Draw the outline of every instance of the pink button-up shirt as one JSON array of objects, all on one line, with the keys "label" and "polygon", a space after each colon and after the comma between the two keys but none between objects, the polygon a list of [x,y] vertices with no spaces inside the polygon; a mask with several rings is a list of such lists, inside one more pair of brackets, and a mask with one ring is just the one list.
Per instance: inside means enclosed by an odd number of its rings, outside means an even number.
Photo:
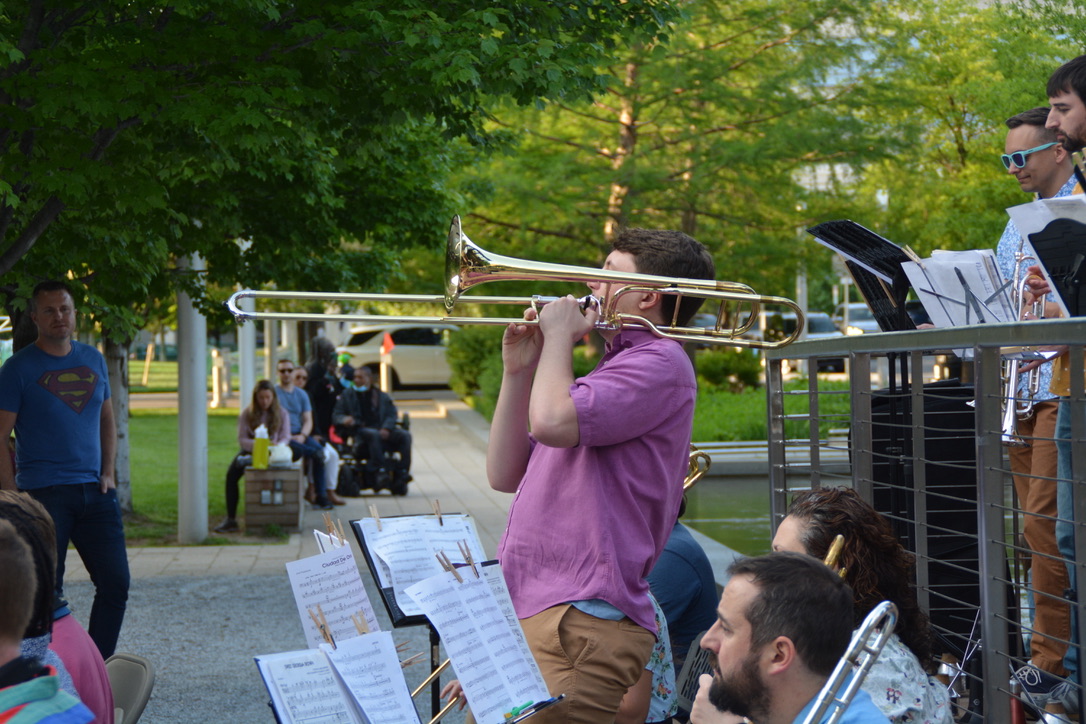
[{"label": "pink button-up shirt", "polygon": [[518,616],[524,619],[563,602],[602,598],[649,631],[657,631],[645,578],[659,556],[677,517],[688,460],[696,387],[692,364],[679,343],[654,336],[645,330],[626,330],[617,335],[594,371],[574,382],[571,392],[578,416],[580,444],[573,448],[551,448],[535,442],[525,474],[511,506],[507,528],[499,547],[499,557]]}]

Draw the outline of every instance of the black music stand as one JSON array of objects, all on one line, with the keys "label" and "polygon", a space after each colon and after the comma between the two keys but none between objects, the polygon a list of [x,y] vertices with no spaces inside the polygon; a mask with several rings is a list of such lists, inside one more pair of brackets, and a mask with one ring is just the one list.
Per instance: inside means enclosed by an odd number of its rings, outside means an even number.
[{"label": "black music stand", "polygon": [[1070,317],[1086,316],[1086,225],[1070,219],[1060,218],[1051,222],[1041,231],[1029,235],[1029,240],[1040,263],[1049,276],[1052,288],[1060,297]]},{"label": "black music stand", "polygon": [[842,255],[849,271],[882,332],[913,330],[917,328],[906,310],[906,300],[911,286],[901,264],[913,260],[904,249],[874,232],[851,220],[835,220],[821,223],[807,230],[818,242]]}]

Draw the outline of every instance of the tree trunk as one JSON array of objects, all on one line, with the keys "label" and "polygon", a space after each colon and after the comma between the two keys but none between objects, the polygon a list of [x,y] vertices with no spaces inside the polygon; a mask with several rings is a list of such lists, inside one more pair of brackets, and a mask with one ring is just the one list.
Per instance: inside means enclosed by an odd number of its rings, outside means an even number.
[{"label": "tree trunk", "polygon": [[104,343],[105,357],[111,392],[111,398],[117,432],[117,442],[115,466],[115,476],[118,500],[124,513],[133,513],[131,479],[129,425],[129,368],[128,359],[131,340],[126,340],[122,345],[111,341],[107,336]]}]

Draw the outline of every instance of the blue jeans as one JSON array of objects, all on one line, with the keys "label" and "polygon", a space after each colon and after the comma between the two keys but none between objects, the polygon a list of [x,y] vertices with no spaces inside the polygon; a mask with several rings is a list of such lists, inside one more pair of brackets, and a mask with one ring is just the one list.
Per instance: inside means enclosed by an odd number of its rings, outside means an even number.
[{"label": "blue jeans", "polygon": [[[1062,396],[1059,403],[1055,433],[1058,462],[1057,473],[1059,480],[1057,484],[1057,511],[1058,519],[1055,524],[1055,533],[1057,546],[1067,565],[1071,590],[1076,590],[1075,545],[1074,485],[1072,475],[1072,419],[1070,399]],[[1079,682],[1078,661],[1079,656],[1078,621],[1078,610],[1080,604],[1072,605],[1071,645],[1067,649],[1064,659],[1064,665],[1073,681]]]},{"label": "blue jeans", "polygon": [[304,442],[299,442],[292,440],[289,443],[295,461],[303,457],[310,459],[310,470],[317,495],[318,502],[326,502],[324,467],[324,452],[323,445],[312,436],[308,436]]},{"label": "blue jeans", "polygon": [[62,596],[67,548],[70,542],[75,546],[94,584],[95,592],[87,630],[103,657],[107,658],[114,653],[125,613],[130,582],[130,578],[121,513],[115,489],[102,494],[98,482],[81,484],[56,485],[26,491],[47,509],[56,527],[57,549],[56,589],[58,596]]}]

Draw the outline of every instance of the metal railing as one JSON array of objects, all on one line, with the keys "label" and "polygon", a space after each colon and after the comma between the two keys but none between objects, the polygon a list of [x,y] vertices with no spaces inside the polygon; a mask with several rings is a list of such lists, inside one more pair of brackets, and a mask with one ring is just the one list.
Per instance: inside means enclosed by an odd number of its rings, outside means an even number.
[{"label": "metal railing", "polygon": [[[1001,346],[1066,344],[1070,346],[1072,434],[1073,479],[1060,481],[1074,490],[1073,517],[1076,584],[1065,593],[1074,612],[1086,598],[1086,405],[1083,354],[1086,344],[1086,319],[1061,320],[868,335],[801,342],[766,352],[769,438],[768,454],[772,526],[779,525],[793,492],[808,487],[849,485],[888,517],[905,546],[917,555],[916,588],[920,605],[930,614],[937,637],[936,652],[952,654],[959,662],[957,718],[1003,724],[1011,722],[1010,674],[1030,659],[1022,638],[1031,634],[1028,599],[1048,595],[1033,589],[1026,569],[1032,553],[1021,536],[1023,520],[1002,435]],[[782,360],[802,360],[813,371],[819,358],[848,358],[848,389],[811,374],[804,389],[785,389]],[[963,347],[973,351],[974,361],[963,365],[965,380],[925,380],[937,356]],[[824,433],[827,427],[847,430],[846,441]],[[1071,621],[1083,641],[1083,616]],[[848,453],[848,465],[840,465],[842,450]]]}]

